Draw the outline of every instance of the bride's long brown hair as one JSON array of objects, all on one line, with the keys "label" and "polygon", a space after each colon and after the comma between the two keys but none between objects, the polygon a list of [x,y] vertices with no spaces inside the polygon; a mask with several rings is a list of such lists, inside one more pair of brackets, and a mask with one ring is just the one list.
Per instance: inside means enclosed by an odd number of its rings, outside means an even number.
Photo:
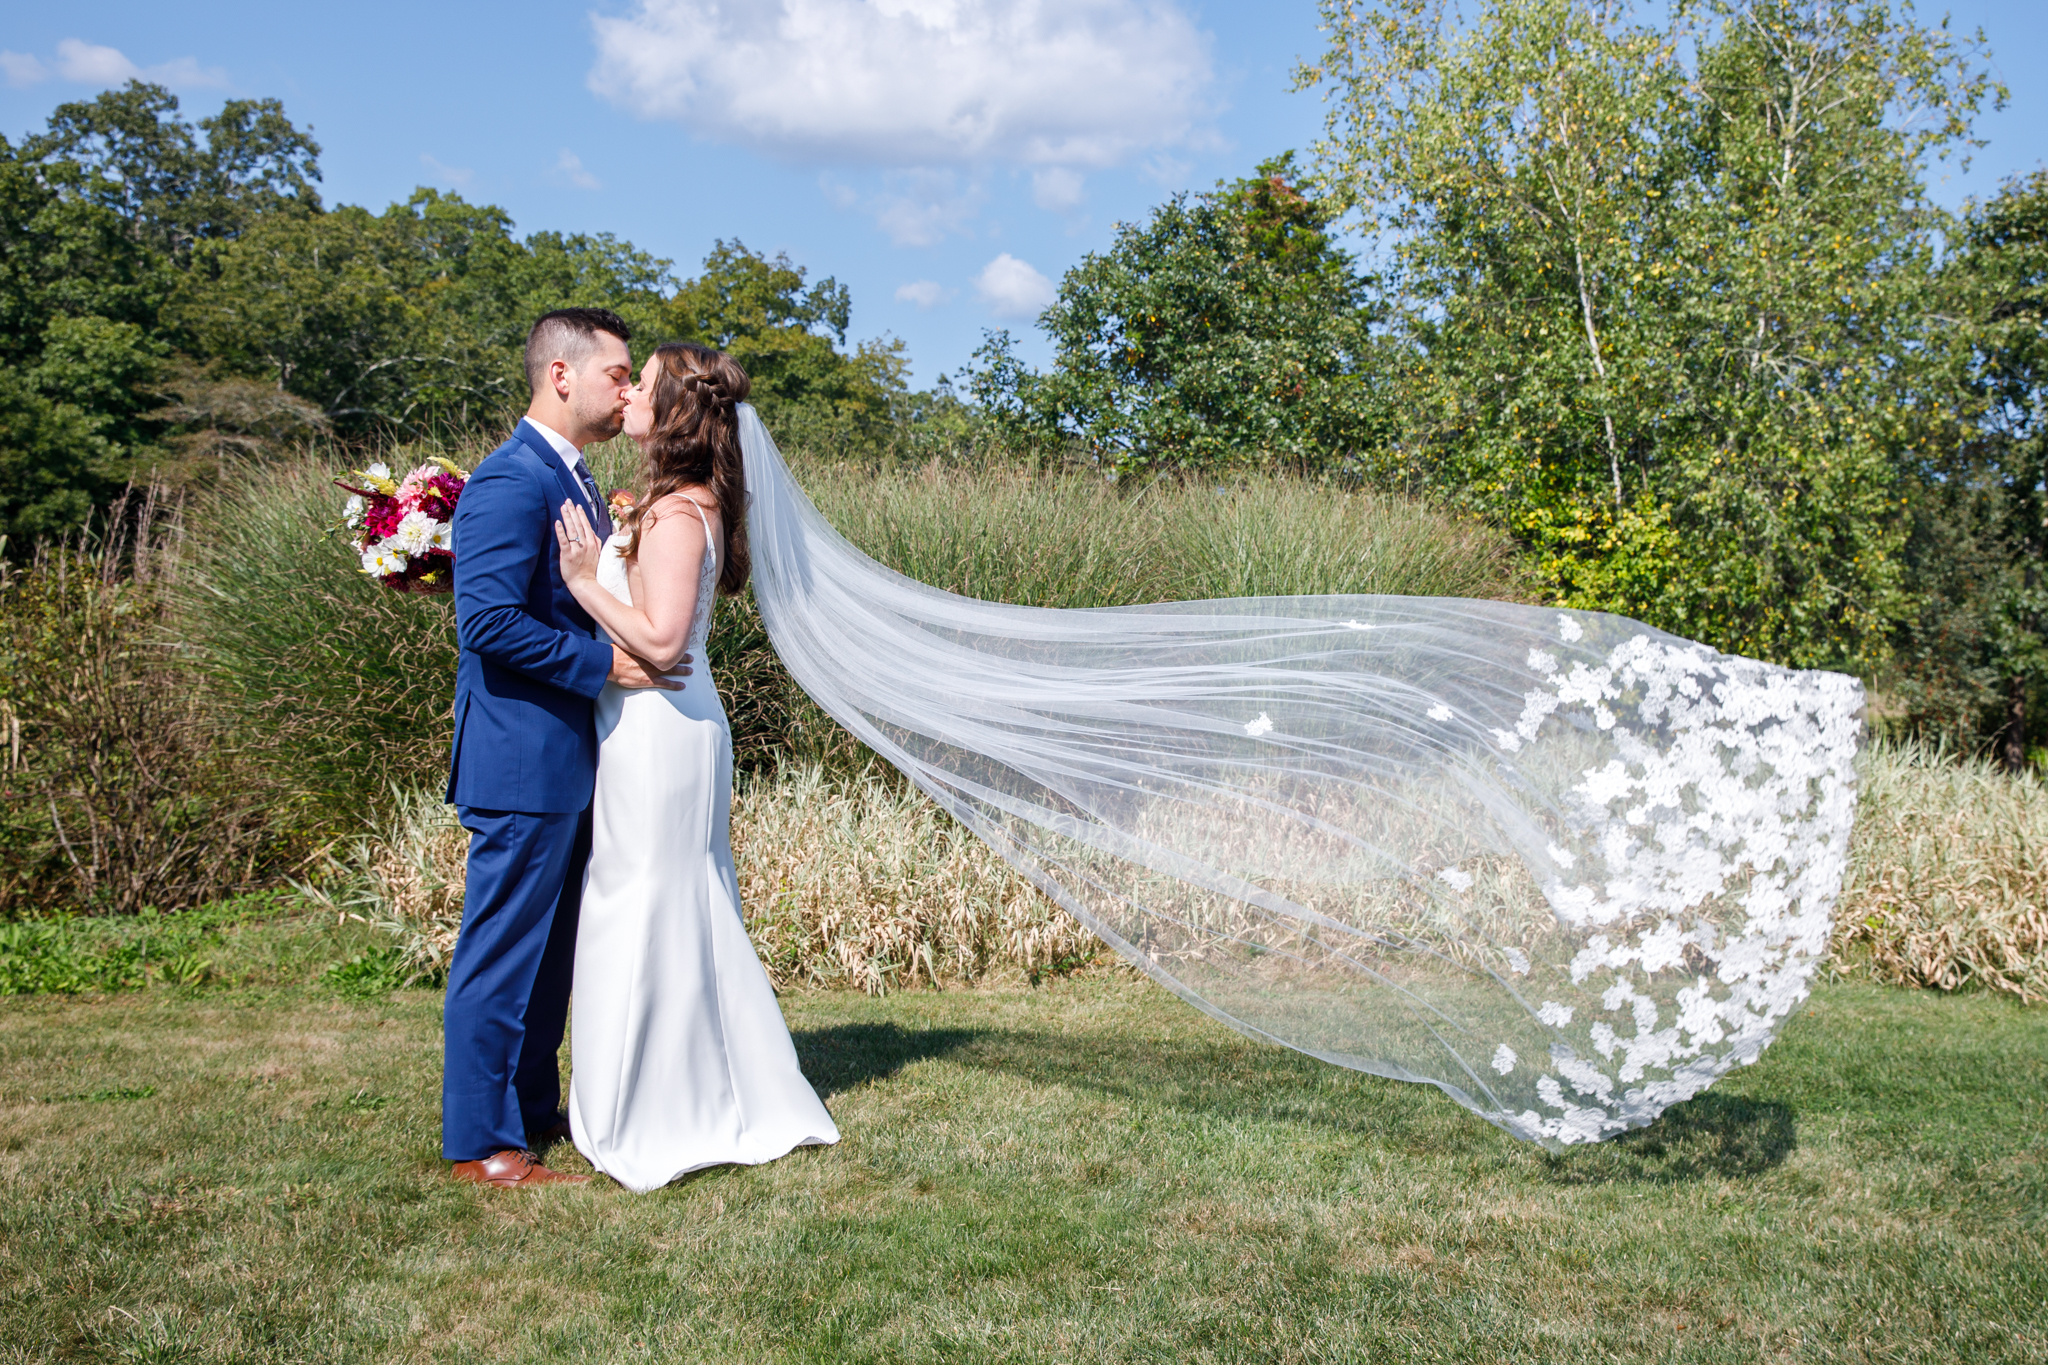
[{"label": "bride's long brown hair", "polygon": [[694,343],[667,343],[652,352],[658,364],[652,389],[652,428],[644,446],[643,493],[625,520],[631,536],[622,553],[626,559],[635,557],[653,505],[663,497],[689,486],[709,487],[721,511],[725,540],[718,581],[719,591],[734,596],[747,585],[750,568],[746,521],[747,498],[743,460],[737,429],[736,406],[750,393],[750,380],[742,368],[725,353]]}]

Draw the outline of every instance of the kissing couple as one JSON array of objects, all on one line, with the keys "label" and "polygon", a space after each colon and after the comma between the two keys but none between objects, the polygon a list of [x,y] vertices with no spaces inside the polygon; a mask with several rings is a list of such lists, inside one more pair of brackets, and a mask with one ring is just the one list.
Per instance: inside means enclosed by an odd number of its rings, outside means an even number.
[{"label": "kissing couple", "polygon": [[[459,657],[448,799],[471,835],[463,919],[449,973],[444,1019],[443,1153],[458,1180],[518,1188],[589,1180],[542,1166],[533,1149],[567,1136],[595,1168],[635,1191],[654,1190],[700,1167],[769,1162],[798,1146],[836,1143],[839,1131],[802,1072],[772,989],[745,932],[729,838],[733,759],[729,726],[704,657],[716,593],[736,594],[748,584],[747,493],[738,424],[750,380],[728,355],[694,344],[661,345],[633,375],[627,324],[606,309],[552,311],[533,325],[524,350],[532,404],[514,432],[469,478],[452,520]],[[622,432],[641,447],[644,491],[616,526],[581,452]],[[557,1056],[574,999],[570,1100],[563,1114]]]}]

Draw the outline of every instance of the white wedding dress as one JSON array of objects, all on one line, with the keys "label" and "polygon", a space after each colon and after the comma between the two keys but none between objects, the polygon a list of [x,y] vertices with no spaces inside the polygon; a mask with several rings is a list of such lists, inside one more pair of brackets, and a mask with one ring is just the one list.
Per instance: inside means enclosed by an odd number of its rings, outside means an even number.
[{"label": "white wedding dress", "polygon": [[[729,835],[733,767],[730,728],[704,657],[718,569],[707,522],[707,543],[689,648],[695,671],[683,690],[630,690],[607,683],[596,705],[600,753],[593,809],[593,845],[585,882],[574,964],[569,1115],[576,1148],[597,1168],[636,1192],[656,1189],[691,1171],[718,1164],[763,1164],[800,1146],[836,1143],[837,1127],[803,1075],[772,988],[744,929]],[[631,602],[620,534],[604,547],[597,582],[622,601]]]}]

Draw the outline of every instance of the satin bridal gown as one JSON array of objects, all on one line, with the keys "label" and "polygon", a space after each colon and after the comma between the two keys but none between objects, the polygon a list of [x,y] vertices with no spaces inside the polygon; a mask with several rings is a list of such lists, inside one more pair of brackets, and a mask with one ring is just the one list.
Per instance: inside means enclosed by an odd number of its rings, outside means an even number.
[{"label": "satin bridal gown", "polygon": [[[653,1190],[704,1166],[767,1163],[800,1146],[836,1143],[837,1127],[802,1072],[772,988],[744,929],[729,836],[733,768],[730,729],[704,656],[718,569],[707,522],[707,543],[689,648],[696,670],[681,691],[604,689],[596,708],[600,753],[593,809],[593,844],[584,889],[574,965],[569,1113],[575,1146],[595,1167],[635,1191]],[[623,602],[631,602],[620,534],[605,546],[596,578]]]}]

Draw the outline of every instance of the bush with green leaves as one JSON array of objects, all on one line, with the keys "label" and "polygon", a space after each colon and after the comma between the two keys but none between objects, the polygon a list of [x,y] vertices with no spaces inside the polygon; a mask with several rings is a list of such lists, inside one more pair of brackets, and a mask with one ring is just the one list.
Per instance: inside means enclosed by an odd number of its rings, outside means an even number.
[{"label": "bush with green leaves", "polygon": [[1088,254],[1061,279],[1056,300],[1039,319],[1056,348],[1051,370],[1041,374],[1020,362],[1008,333],[993,334],[977,355],[971,390],[997,423],[1021,442],[1052,450],[1070,442],[1117,475],[1156,471],[1210,472],[1247,469],[1340,470],[1388,438],[1391,418],[1383,350],[1374,339],[1367,285],[1329,231],[1334,209],[1297,188],[1291,153],[1260,164],[1257,175],[1198,196],[1176,195],[1142,224],[1121,225],[1108,251]]},{"label": "bush with green leaves", "polygon": [[1386,449],[1382,476],[1419,482],[1497,519],[1531,547],[1554,594],[1570,605],[1619,611],[1732,651],[1794,664],[1873,668],[1909,606],[1902,579],[1905,470],[1932,445],[1953,439],[1957,392],[1943,363],[1935,265],[1948,219],[1927,196],[1928,166],[1966,143],[1972,116],[1994,89],[1970,44],[1880,1],[1684,0],[1650,23],[1627,8],[1578,0],[1488,0],[1467,15],[1446,1],[1326,2],[1330,49],[1298,78],[1325,91],[1333,112],[1315,161],[1325,185],[1396,247],[1399,330],[1406,344],[1401,438]]},{"label": "bush with green leaves", "polygon": [[1947,353],[1969,421],[1956,442],[1928,450],[1910,488],[1912,532],[1904,555],[1913,609],[1900,626],[1884,687],[1898,723],[1966,750],[1989,738],[2007,769],[2020,768],[2048,730],[2048,509],[2048,247],[2048,170],[2009,182],[1990,201],[1969,207],[1943,278],[1952,326]]},{"label": "bush with green leaves", "polygon": [[82,548],[76,543],[45,550],[18,569],[0,568],[0,820],[0,917],[62,904],[96,914],[195,905],[273,877],[290,852],[272,823],[273,788],[215,728],[215,718],[177,649],[166,638],[166,610],[176,566],[175,535],[162,535],[148,502],[140,509],[118,504],[113,533]]}]

